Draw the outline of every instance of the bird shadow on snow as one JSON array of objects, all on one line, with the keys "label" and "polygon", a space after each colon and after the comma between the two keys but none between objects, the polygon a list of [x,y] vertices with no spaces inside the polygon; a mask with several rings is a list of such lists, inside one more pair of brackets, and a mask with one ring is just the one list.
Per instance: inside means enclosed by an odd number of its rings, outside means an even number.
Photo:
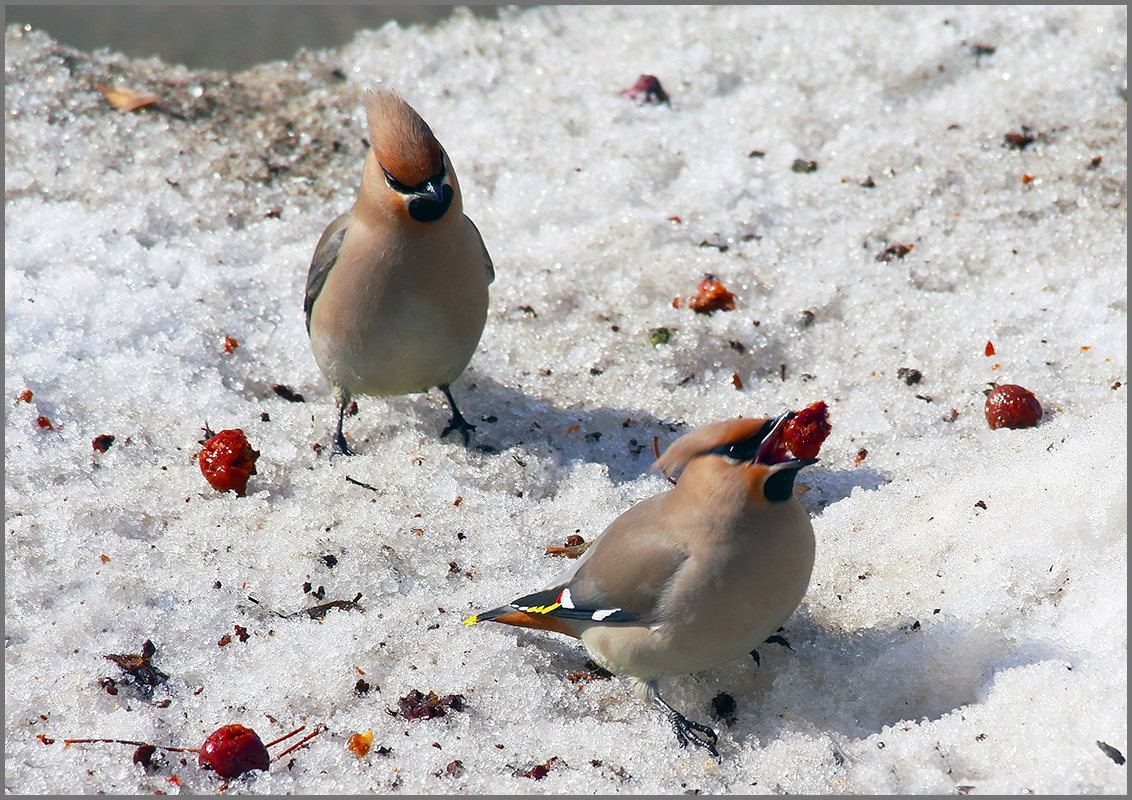
[{"label": "bird shadow on snow", "polygon": [[[983,631],[953,617],[933,615],[923,621],[909,618],[886,625],[852,631],[837,630],[815,621],[804,607],[797,612],[778,635],[788,644],[768,642],[757,649],[761,660],[743,659],[699,673],[660,680],[661,695],[690,718],[710,724],[720,735],[720,750],[734,746],[764,746],[790,732],[833,737],[831,760],[841,762],[836,742],[864,739],[902,722],[913,724],[933,721],[983,701],[999,672],[1056,659],[1071,664],[1071,655],[1046,642],[1011,642],[990,630]],[[517,628],[513,633],[515,648],[542,650],[551,661],[539,670],[546,680],[569,680],[568,673],[587,669],[587,653],[577,642]],[[601,717],[603,696],[632,698],[629,684],[616,678],[608,688],[586,687],[593,696],[593,715]],[[725,719],[715,712],[720,694],[731,695],[735,711]],[[657,743],[666,742],[670,733],[657,714]]]},{"label": "bird shadow on snow", "polygon": [[[640,409],[563,405],[484,376],[467,374],[451,387],[462,413],[475,428],[468,448],[490,455],[508,453],[519,459],[523,453],[542,458],[563,469],[576,462],[594,462],[606,465],[610,479],[618,483],[633,480],[647,471],[655,459],[654,440],[661,451],[689,429],[684,422],[663,420]],[[357,451],[364,454],[380,447],[381,440],[393,435],[400,424],[415,427],[423,438],[438,439],[451,413],[440,392],[433,390],[426,394],[381,400],[361,397],[359,416],[347,421],[346,430]],[[383,402],[403,416],[403,421],[381,420]],[[443,441],[459,444],[460,437],[450,433]],[[332,409],[333,403],[327,399],[326,405]]]},{"label": "bird shadow on snow", "polygon": [[994,630],[982,630],[951,615],[932,614],[920,619],[907,617],[884,625],[850,631],[835,629],[814,619],[804,606],[788,621],[782,634],[790,648],[765,643],[758,650],[762,663],[732,664],[703,675],[714,685],[734,696],[738,705],[737,720],[728,730],[737,741],[753,736],[764,742],[788,731],[826,732],[853,739],[866,738],[900,722],[934,721],[950,713],[983,702],[998,672],[1055,659],[1071,664],[1071,655],[1046,641],[1010,641]]},{"label": "bird shadow on snow", "polygon": [[[469,448],[490,455],[509,453],[517,459],[526,455],[541,458],[563,471],[578,463],[600,463],[606,467],[610,480],[618,484],[638,479],[650,469],[658,454],[693,428],[682,420],[662,418],[638,408],[556,404],[553,398],[537,397],[486,376],[468,374],[452,388],[462,412],[477,429],[472,433]],[[439,390],[423,395],[383,400],[363,398],[365,405],[362,415],[347,423],[347,430],[361,437],[358,449],[362,454],[380,446],[380,440],[392,435],[400,423],[413,426],[423,438],[439,439],[450,412]],[[808,512],[815,515],[859,487],[873,491],[890,480],[885,474],[869,468],[833,472],[819,465],[808,470],[799,482],[810,488],[800,500]],[[404,423],[382,421],[380,403],[387,403],[404,415]],[[460,436],[449,434],[444,440],[457,444]]]},{"label": "bird shadow on snow", "polygon": [[868,491],[873,491],[890,482],[890,478],[880,471],[870,468],[857,468],[850,470],[835,470],[825,469],[820,463],[807,469],[800,474],[796,482],[796,490],[801,504],[810,515],[816,518],[830,506],[850,496],[854,490],[858,488]]}]

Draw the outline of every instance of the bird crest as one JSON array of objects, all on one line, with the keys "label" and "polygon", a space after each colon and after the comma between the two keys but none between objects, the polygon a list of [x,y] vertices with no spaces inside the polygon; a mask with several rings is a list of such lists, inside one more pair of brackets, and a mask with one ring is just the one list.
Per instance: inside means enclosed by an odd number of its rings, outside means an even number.
[{"label": "bird crest", "polygon": [[442,173],[445,169],[443,150],[428,125],[414,109],[394,92],[384,89],[366,91],[365,103],[371,146],[380,165],[400,183],[408,187],[414,187]]},{"label": "bird crest", "polygon": [[755,418],[738,418],[708,424],[700,427],[682,436],[666,449],[653,465],[652,469],[657,470],[670,479],[693,459],[727,444],[752,438],[757,435],[766,423],[767,419]]}]

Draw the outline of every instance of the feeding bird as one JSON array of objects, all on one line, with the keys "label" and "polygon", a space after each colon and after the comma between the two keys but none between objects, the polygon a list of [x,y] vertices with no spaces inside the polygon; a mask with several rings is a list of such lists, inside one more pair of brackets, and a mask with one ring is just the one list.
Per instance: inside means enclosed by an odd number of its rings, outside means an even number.
[{"label": "feeding bird", "polygon": [[495,277],[493,263],[477,227],[464,213],[459,183],[449,157],[421,115],[390,90],[368,90],[364,96],[370,143],[363,165],[360,187],[353,207],[330,223],[318,241],[307,277],[304,305],[307,329],[316,363],[331,387],[339,410],[331,453],[352,455],[343,433],[344,416],[355,394],[381,397],[425,392],[439,387],[453,413],[441,436],[457,430],[467,446],[473,427],[459,411],[449,386],[465,369],[478,345],[486,320],[489,285]]},{"label": "feeding bird", "polygon": [[579,638],[594,661],[610,672],[625,677],[637,696],[663,710],[682,747],[691,742],[718,757],[716,733],[708,726],[689,720],[660,697],[658,679],[710,669],[747,655],[771,636],[798,606],[806,592],[814,560],[815,542],[810,518],[793,493],[797,472],[818,459],[795,457],[790,447],[813,456],[829,431],[824,402],[796,415],[809,432],[791,431],[792,411],[773,419],[742,418],[709,424],[681,436],[653,465],[668,477],[681,470],[676,486],[629,509],[609,525],[572,567],[546,588],[465,620],[469,626],[489,620],[515,626],[541,629]]}]

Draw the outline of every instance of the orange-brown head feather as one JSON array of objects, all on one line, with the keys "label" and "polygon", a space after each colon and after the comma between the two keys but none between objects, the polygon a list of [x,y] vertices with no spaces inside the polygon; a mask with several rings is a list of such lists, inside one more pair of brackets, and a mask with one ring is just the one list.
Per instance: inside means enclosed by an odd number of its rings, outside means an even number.
[{"label": "orange-brown head feather", "polygon": [[738,418],[705,425],[684,435],[666,449],[652,467],[670,478],[694,458],[722,445],[743,440],[756,435],[768,420],[760,418]]},{"label": "orange-brown head feather", "polygon": [[372,149],[379,163],[398,181],[406,186],[415,186],[435,176],[444,170],[444,152],[428,125],[412,107],[391,90],[367,90],[365,97],[367,119]]}]

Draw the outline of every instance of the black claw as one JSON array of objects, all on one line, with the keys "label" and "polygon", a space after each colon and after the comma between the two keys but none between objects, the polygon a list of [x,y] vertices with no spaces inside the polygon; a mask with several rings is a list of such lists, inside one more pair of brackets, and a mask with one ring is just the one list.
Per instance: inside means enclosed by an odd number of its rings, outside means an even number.
[{"label": "black claw", "polygon": [[462,435],[464,441],[464,445],[468,446],[470,442],[470,432],[475,430],[475,426],[467,422],[459,410],[451,393],[449,386],[446,384],[438,387],[444,394],[449,404],[452,411],[452,416],[447,425],[443,430],[440,437],[443,438],[450,432],[457,431]]},{"label": "black claw", "polygon": [[720,759],[719,754],[715,746],[718,740],[717,735],[712,728],[686,719],[681,714],[677,718],[672,720],[673,727],[681,747],[687,747],[689,742],[708,751],[713,757]]},{"label": "black claw", "polygon": [[461,416],[454,415],[443,430],[441,434],[441,438],[454,431],[458,431],[463,437],[464,445],[468,446],[470,442],[470,432],[475,430],[475,426],[470,424]]},{"label": "black claw", "polygon": [[705,725],[689,720],[657,696],[654,700],[663,710],[672,726],[681,747],[686,747],[690,743],[706,750],[715,758],[722,760],[715,746],[718,740],[717,735],[713,729]]},{"label": "black claw", "polygon": [[344,437],[339,433],[334,437],[332,447],[331,456],[339,455],[352,456],[356,454],[350,449]]}]

